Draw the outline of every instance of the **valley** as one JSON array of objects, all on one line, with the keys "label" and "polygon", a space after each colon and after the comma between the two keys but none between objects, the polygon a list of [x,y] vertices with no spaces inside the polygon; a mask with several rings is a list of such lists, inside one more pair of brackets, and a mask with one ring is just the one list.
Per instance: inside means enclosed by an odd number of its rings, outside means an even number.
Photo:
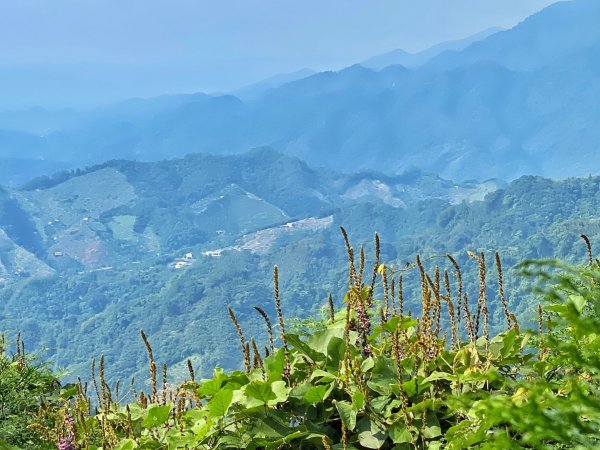
[{"label": "valley", "polygon": [[[528,176],[509,184],[499,181],[457,183],[415,170],[394,177],[378,173],[339,174],[328,169],[316,169],[295,158],[264,148],[233,156],[196,155],[160,162],[113,161],[56,178],[38,178],[21,189],[3,188],[0,206],[1,252],[0,325],[9,335],[21,331],[29,345],[72,374],[86,372],[97,348],[104,348],[112,379],[144,374],[143,345],[136,336],[142,327],[159,344],[155,350],[166,359],[174,374],[184,370],[185,358],[192,356],[201,374],[215,366],[236,367],[234,329],[227,326],[226,306],[234,307],[244,328],[262,337],[252,306],[257,305],[272,313],[272,267],[280,266],[282,296],[286,314],[293,318],[318,315],[330,292],[339,303],[344,293],[344,247],[338,227],[345,226],[355,242],[367,245],[367,259],[371,261],[372,236],[376,230],[382,237],[382,260],[401,268],[418,253],[433,265],[448,252],[467,265],[465,250],[501,251],[507,268],[526,258],[558,256],[576,261],[585,255],[578,236],[583,229],[595,244],[600,238],[597,212],[600,205],[600,178],[590,178],[556,182]],[[526,321],[531,311],[516,275],[508,288],[521,299],[514,309]],[[501,313],[493,305],[492,315]]]}]

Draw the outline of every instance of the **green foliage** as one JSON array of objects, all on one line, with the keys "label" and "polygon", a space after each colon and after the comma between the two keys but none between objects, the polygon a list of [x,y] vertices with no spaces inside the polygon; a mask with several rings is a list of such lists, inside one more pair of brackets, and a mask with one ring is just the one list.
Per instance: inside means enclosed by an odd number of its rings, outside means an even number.
[{"label": "green foliage", "polygon": [[[57,399],[60,387],[57,376],[52,373],[42,364],[37,363],[34,357],[25,354],[21,347],[21,342],[17,340],[18,351],[12,355],[7,354],[6,342],[0,336],[0,448],[14,449],[23,448],[50,448],[33,425],[38,423],[40,419],[35,417],[41,409],[49,408]],[[43,420],[43,424],[50,425],[51,421]]]},{"label": "green foliage", "polygon": [[[421,283],[421,314],[409,316],[403,309],[404,298],[397,288],[393,297],[388,281],[400,274],[377,263],[375,290],[362,281],[365,266],[355,267],[351,257],[349,287],[343,306],[328,319],[280,335],[281,347],[267,355],[258,353],[254,347],[245,346],[244,359],[253,360],[247,370],[227,372],[216,368],[211,379],[196,381],[192,369],[188,380],[175,389],[167,383],[165,369],[160,387],[153,352],[148,346],[151,370],[151,394],[140,392],[130,404],[121,405],[105,381],[104,369],[101,365],[97,396],[97,414],[85,385],[79,384],[75,396],[64,404],[76,418],[72,434],[80,448],[242,449],[419,449],[596,448],[600,443],[600,337],[600,265],[595,263],[583,268],[550,261],[523,263],[523,272],[541,280],[536,290],[543,299],[537,331],[521,330],[514,315],[506,309],[506,330],[488,338],[485,282],[476,301],[458,303],[455,293],[459,287],[449,285],[436,269],[429,275],[417,258]],[[56,439],[65,435],[64,426],[47,433]],[[280,331],[284,329],[279,302],[275,302]],[[481,272],[482,258],[472,254],[477,260]]]},{"label": "green foliage", "polygon": [[[473,267],[464,250],[501,251],[507,273],[505,289],[513,310],[522,323],[534,316],[534,299],[527,282],[511,273],[513,266],[524,258],[557,257],[571,262],[583,260],[584,250],[576,235],[584,229],[596,246],[600,241],[600,223],[596,220],[600,202],[600,178],[594,177],[557,182],[527,176],[488,196],[484,202],[449,204],[447,198],[459,201],[467,188],[419,172],[407,177],[385,177],[374,174],[342,175],[312,169],[297,160],[263,149],[244,155],[225,157],[195,154],[184,159],[154,163],[115,161],[70,176],[68,180],[38,191],[7,190],[0,194],[0,226],[7,236],[0,236],[0,299],[0,329],[11,335],[21,331],[36,351],[40,350],[72,374],[87,373],[90,357],[102,349],[111,368],[107,376],[111,383],[134,376],[140,381],[146,376],[143,346],[136,336],[143,327],[169,366],[173,381],[183,381],[186,357],[190,357],[199,376],[209,376],[215,364],[229,370],[240,368],[234,330],[222,325],[228,321],[223,303],[232,306],[243,328],[256,337],[259,348],[267,344],[261,331],[262,322],[250,305],[258,305],[271,314],[271,268],[276,262],[282,269],[281,293],[286,314],[298,318],[298,327],[307,331],[312,324],[300,321],[317,316],[319,308],[331,291],[339,308],[344,295],[343,270],[338,263],[344,255],[336,225],[343,223],[353,230],[355,241],[366,242],[375,228],[390,244],[381,245],[381,257],[396,268],[405,266],[417,252],[431,257],[424,264],[437,263],[452,253],[464,268]],[[393,207],[367,189],[357,199],[352,194],[357,186],[368,186],[377,179],[390,188],[390,196],[407,207]],[[279,226],[293,220],[333,215],[331,226],[318,229]],[[204,257],[203,251],[241,246],[249,239],[266,246],[258,250],[225,250],[220,257]],[[502,332],[502,311],[497,301],[489,304],[491,334]],[[421,308],[418,292],[407,294],[406,309],[415,312]],[[192,264],[179,270],[172,266],[189,251],[195,256]],[[418,291],[417,271],[406,272],[406,288]],[[474,283],[477,273],[469,269],[464,276]],[[290,216],[284,221],[270,205]],[[494,280],[489,280],[490,292],[495,291]],[[260,203],[267,209],[254,208]]]}]

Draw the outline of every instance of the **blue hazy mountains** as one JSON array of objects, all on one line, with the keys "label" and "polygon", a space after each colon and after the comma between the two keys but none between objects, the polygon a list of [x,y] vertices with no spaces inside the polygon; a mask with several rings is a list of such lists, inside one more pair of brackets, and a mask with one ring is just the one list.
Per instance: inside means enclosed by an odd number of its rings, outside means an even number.
[{"label": "blue hazy mountains", "polygon": [[[368,169],[397,173],[416,167],[455,180],[499,178],[513,179],[523,174],[563,177],[600,171],[600,159],[595,157],[600,139],[598,100],[600,96],[600,2],[590,0],[556,3],[509,30],[494,33],[460,50],[447,50],[434,55],[414,69],[394,64],[377,71],[358,65],[336,72],[319,73],[281,84],[265,85],[247,96],[197,94],[128,101],[111,107],[80,113],[61,111],[58,118],[52,113],[35,110],[37,129],[26,129],[11,115],[0,117],[0,182],[17,184],[34,175],[66,166],[82,166],[114,158],[157,160],[201,151],[228,155],[264,145],[301,158],[313,165],[348,171]],[[19,179],[10,167],[29,167]]]},{"label": "blue hazy mountains", "polygon": [[420,52],[412,53],[407,52],[401,49],[397,49],[389,52],[372,57],[360,63],[362,66],[376,70],[380,70],[391,65],[402,65],[408,68],[417,68],[423,65],[435,57],[445,52],[456,51],[460,51],[466,48],[470,45],[486,38],[504,29],[497,27],[493,27],[462,39],[440,43]]}]

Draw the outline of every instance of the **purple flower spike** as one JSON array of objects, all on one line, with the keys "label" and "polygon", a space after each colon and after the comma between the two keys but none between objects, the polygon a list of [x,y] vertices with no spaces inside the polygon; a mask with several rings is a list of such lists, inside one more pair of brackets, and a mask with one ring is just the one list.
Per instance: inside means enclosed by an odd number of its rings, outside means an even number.
[{"label": "purple flower spike", "polygon": [[61,438],[58,444],[58,450],[76,450],[76,447],[73,441],[73,437],[74,436],[71,435]]}]

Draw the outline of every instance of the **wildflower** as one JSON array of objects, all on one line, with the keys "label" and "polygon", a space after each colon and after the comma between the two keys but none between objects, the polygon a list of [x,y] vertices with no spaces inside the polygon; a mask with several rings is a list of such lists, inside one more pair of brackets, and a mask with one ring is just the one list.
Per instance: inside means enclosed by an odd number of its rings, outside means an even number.
[{"label": "wildflower", "polygon": [[72,434],[68,434],[68,435],[60,439],[58,443],[58,450],[76,450],[76,447],[73,439],[73,435]]}]

